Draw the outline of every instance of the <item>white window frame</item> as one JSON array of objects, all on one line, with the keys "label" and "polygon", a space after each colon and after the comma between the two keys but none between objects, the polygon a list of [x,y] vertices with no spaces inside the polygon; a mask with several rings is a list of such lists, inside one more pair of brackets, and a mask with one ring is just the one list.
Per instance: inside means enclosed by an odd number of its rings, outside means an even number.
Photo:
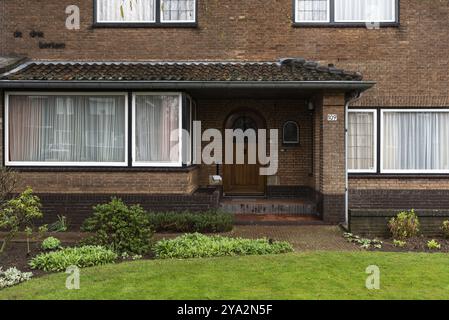
[{"label": "white window frame", "polygon": [[[179,92],[133,92],[132,99],[132,167],[183,167],[183,151],[182,134],[183,130],[182,121],[183,117],[182,116],[183,94]],[[178,96],[179,101],[178,112],[178,126],[179,130],[178,134],[179,146],[179,158],[177,162],[171,162],[149,161],[136,161],[136,95],[151,96]]]},{"label": "white window frame", "polygon": [[192,0],[194,1],[193,12],[193,20],[164,20],[163,10],[163,6],[162,4],[164,0],[160,0],[160,23],[166,23],[164,24],[173,23],[195,23],[196,21],[196,17],[197,11],[196,13],[197,1],[199,0]]},{"label": "white window frame", "polygon": [[[189,109],[190,111],[190,128],[189,137],[190,141],[189,156],[189,161],[187,161],[184,163],[188,166],[192,165],[193,161],[194,163],[193,154],[194,156],[193,147],[193,120],[193,100],[191,96],[190,95],[186,95],[186,100],[190,101]],[[186,159],[180,159],[183,161]],[[183,128],[182,128],[183,130],[185,129]]]},{"label": "white window frame", "polygon": [[[348,167],[348,173],[376,173],[378,164],[377,165],[378,151],[377,153],[378,147],[378,143],[377,138],[378,134],[377,130],[378,126],[377,119],[377,109],[349,109],[348,112],[348,116],[350,112],[355,113],[372,113],[373,115],[373,123],[374,129],[373,133],[374,139],[374,149],[373,154],[374,160],[373,165],[375,166],[371,169],[349,169]],[[348,122],[348,127],[349,129],[349,124]],[[348,155],[348,149],[346,152],[347,152]],[[349,118],[347,121],[349,122]],[[348,133],[346,134],[349,134],[349,130]]]},{"label": "white window frame", "polygon": [[[98,9],[98,1],[100,0],[95,0],[96,16],[96,21],[94,22],[101,24],[122,24],[120,23],[127,24],[141,24],[152,23],[156,23],[156,15],[157,9],[156,4],[156,0],[152,0],[153,2],[154,13],[153,14],[153,19],[151,20],[140,21],[126,20],[113,21],[109,20],[100,20],[100,12]],[[111,0],[114,1],[119,1],[117,0]]]},{"label": "white window frame", "polygon": [[[5,93],[5,121],[4,119],[5,127],[5,136],[4,140],[5,144],[5,153],[4,157],[6,166],[29,166],[52,167],[58,166],[89,167],[124,167],[128,166],[128,94],[125,92],[53,92],[31,91],[21,91],[19,92],[9,91]],[[125,107],[125,144],[124,146],[125,158],[124,162],[78,162],[70,161],[62,162],[40,161],[10,161],[9,156],[9,97],[18,95],[25,96],[124,96],[125,100],[124,109]]]},{"label": "white window frame", "polygon": [[[366,20],[337,20],[336,16],[335,15],[335,9],[333,13],[334,15],[334,21],[337,23],[367,23],[371,22],[388,23],[395,23],[397,19],[396,20],[397,15],[396,8],[396,4],[397,0],[391,0],[392,2],[391,6],[392,4],[393,19],[391,20],[378,20],[374,21]],[[336,8],[337,4],[337,0],[334,1],[334,5]]]},{"label": "white window frame", "polygon": [[446,170],[434,169],[384,169],[384,161],[383,157],[384,151],[384,114],[390,112],[401,112],[408,113],[412,112],[421,113],[441,113],[445,112],[445,113],[449,112],[449,109],[381,109],[381,129],[380,127],[381,133],[381,143],[380,147],[381,153],[381,173],[400,174],[449,174],[449,169]]},{"label": "white window frame", "polygon": [[295,23],[318,23],[316,24],[329,23],[330,21],[330,14],[331,16],[330,7],[330,0],[326,0],[327,2],[327,19],[325,20],[301,20],[300,21],[298,12],[299,8],[299,1],[301,0],[294,0],[295,2],[294,8],[295,12],[294,13],[295,19]]}]

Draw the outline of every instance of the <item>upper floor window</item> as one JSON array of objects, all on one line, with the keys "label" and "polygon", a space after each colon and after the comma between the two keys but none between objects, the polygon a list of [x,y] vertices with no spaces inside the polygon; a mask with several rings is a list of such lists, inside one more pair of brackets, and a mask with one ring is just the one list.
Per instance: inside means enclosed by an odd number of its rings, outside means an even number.
[{"label": "upper floor window", "polygon": [[109,25],[114,24],[118,25],[125,24],[154,24],[187,23],[196,23],[196,0],[95,0],[96,23]]},{"label": "upper floor window", "polygon": [[398,21],[398,0],[295,0],[295,23],[352,24],[373,22],[386,23],[394,23]]}]

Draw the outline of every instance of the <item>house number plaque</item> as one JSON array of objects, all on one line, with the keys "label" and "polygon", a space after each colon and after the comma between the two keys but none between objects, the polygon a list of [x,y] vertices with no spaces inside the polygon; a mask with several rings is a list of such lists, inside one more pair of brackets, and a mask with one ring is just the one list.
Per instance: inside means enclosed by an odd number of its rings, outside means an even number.
[{"label": "house number plaque", "polygon": [[327,115],[327,119],[329,122],[333,122],[338,121],[338,117],[337,114],[329,114]]}]

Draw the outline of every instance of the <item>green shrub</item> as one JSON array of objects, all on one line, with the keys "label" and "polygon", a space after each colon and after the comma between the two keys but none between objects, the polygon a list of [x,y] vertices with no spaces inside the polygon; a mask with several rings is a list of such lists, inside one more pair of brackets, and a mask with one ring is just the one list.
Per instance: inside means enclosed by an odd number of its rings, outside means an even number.
[{"label": "green shrub", "polygon": [[31,260],[29,264],[32,269],[38,269],[50,272],[57,272],[66,270],[67,267],[74,265],[80,268],[113,263],[117,258],[117,254],[110,250],[100,246],[84,246],[82,247],[74,247],[61,249],[61,250],[52,252],[39,254]]},{"label": "green shrub", "polygon": [[449,238],[449,220],[445,220],[447,221],[444,221],[441,227],[441,230],[445,238]]},{"label": "green shrub", "polygon": [[279,254],[293,251],[292,246],[287,242],[278,242],[265,239],[252,240],[252,239],[231,238],[218,236],[207,236],[197,233],[180,236],[171,240],[161,240],[155,245],[154,250],[157,258],[189,258],[212,257],[225,256],[248,255]]},{"label": "green shrub", "polygon": [[433,239],[427,242],[428,249],[429,248],[431,250],[437,250],[441,249],[441,245],[435,240]]},{"label": "green shrub", "polygon": [[81,230],[94,233],[94,235],[84,241],[86,244],[101,245],[110,248],[119,254],[126,252],[130,254],[146,254],[151,248],[151,239],[153,234],[147,214],[140,206],[136,205],[129,207],[123,203],[120,199],[114,198],[108,203],[95,206],[93,216],[85,220]]},{"label": "green shrub", "polygon": [[61,241],[58,239],[54,237],[48,237],[42,241],[42,246],[41,244],[42,249],[47,250],[55,250],[60,248],[61,246]]},{"label": "green shrub", "polygon": [[196,213],[188,212],[173,212],[149,213],[149,218],[153,229],[157,232],[199,232],[203,233],[224,232],[231,231],[233,227],[233,216],[232,214],[214,210]]},{"label": "green shrub", "polygon": [[400,212],[397,217],[393,218],[389,221],[389,227],[394,239],[404,239],[416,236],[419,231],[419,226],[420,226],[418,218],[413,209],[413,210]]},{"label": "green shrub", "polygon": [[43,217],[43,215],[40,209],[41,207],[40,199],[33,194],[33,190],[29,187],[18,196],[3,203],[0,209],[0,230],[7,232],[0,247],[0,254],[4,252],[6,247],[19,231],[26,231],[27,237],[33,232],[33,223],[35,219],[39,219]]}]

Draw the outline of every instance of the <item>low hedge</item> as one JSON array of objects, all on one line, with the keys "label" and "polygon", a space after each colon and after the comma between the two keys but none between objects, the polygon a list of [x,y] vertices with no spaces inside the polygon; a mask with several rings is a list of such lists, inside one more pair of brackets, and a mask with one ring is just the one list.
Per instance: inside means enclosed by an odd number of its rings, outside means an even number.
[{"label": "low hedge", "polygon": [[83,246],[81,247],[73,247],[61,249],[61,250],[48,253],[39,254],[31,260],[29,264],[32,269],[38,269],[50,272],[54,272],[65,271],[68,266],[76,266],[80,268],[106,264],[115,262],[117,258],[117,254],[114,252],[101,246]]},{"label": "low hedge", "polygon": [[149,217],[150,223],[154,231],[159,232],[198,232],[205,233],[224,232],[231,231],[233,227],[233,214],[228,213],[217,210],[212,210],[210,211],[194,213],[190,212],[165,212],[157,213],[153,212],[149,213]]},{"label": "low hedge", "polygon": [[162,240],[156,243],[154,250],[156,257],[161,259],[172,258],[197,258],[210,257],[229,256],[248,255],[280,254],[294,251],[292,247],[288,242],[279,242],[266,239],[259,239],[255,240],[251,239],[233,238],[218,236],[208,236],[197,233],[192,234],[188,234],[169,240]]}]

